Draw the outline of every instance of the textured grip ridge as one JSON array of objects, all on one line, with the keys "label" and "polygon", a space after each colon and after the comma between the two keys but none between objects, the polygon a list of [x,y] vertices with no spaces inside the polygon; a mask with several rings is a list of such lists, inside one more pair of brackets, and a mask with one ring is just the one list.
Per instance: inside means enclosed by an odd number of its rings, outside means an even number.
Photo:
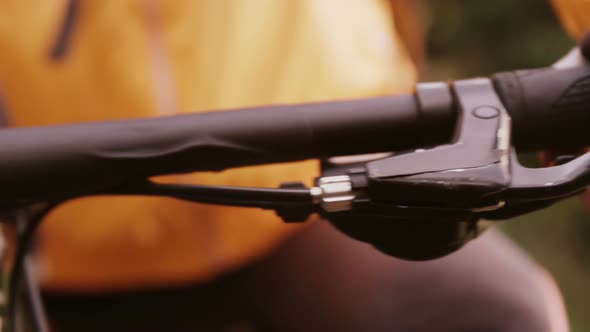
[{"label": "textured grip ridge", "polygon": [[513,135],[515,145],[524,150],[534,150],[558,148],[576,148],[590,145],[590,70],[590,66],[585,64],[576,67],[564,68],[548,68],[500,73],[493,76],[496,89],[504,105],[514,120]]},{"label": "textured grip ridge", "polygon": [[557,110],[566,111],[583,111],[588,109],[590,104],[590,76],[586,76],[579,79],[572,84],[559,98],[555,103],[554,106]]}]

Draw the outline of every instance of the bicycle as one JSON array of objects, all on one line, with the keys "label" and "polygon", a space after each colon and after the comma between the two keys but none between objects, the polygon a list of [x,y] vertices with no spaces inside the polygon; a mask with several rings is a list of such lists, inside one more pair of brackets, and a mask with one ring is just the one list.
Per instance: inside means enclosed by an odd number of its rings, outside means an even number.
[{"label": "bicycle", "polygon": [[[39,331],[47,331],[38,289],[30,277],[31,272],[25,260],[35,229],[47,213],[59,203],[78,197],[93,195],[162,195],[195,202],[274,209],[285,222],[303,222],[312,213],[320,214],[350,236],[369,243],[385,253],[406,259],[425,260],[450,254],[482,232],[480,219],[495,220],[508,218],[543,208],[559,200],[579,193],[590,181],[590,154],[560,159],[557,166],[530,170],[520,165],[515,152],[589,145],[590,141],[584,126],[590,115],[584,108],[590,100],[590,65],[584,63],[573,67],[556,67],[496,74],[492,77],[445,82],[418,83],[415,94],[299,105],[272,106],[159,118],[45,127],[4,129],[0,131],[0,199],[0,213],[16,217],[18,222],[8,225],[18,230],[18,241],[8,282],[7,331],[19,331],[16,316],[20,287],[24,286],[35,328]],[[316,158],[324,160],[336,156],[389,152],[408,151],[343,165],[323,162],[323,173],[311,189],[299,183],[285,183],[279,188],[226,187],[155,183],[148,179],[156,175],[201,171],[219,171],[227,168]]]}]

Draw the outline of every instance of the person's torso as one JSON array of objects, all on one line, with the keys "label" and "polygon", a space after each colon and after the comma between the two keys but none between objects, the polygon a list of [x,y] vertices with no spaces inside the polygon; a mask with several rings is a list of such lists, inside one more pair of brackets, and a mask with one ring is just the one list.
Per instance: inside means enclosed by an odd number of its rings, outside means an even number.
[{"label": "person's torso", "polygon": [[[411,91],[417,74],[395,32],[390,3],[380,0],[307,0],[287,1],[265,0],[181,0],[173,1],[141,0],[61,1],[5,0],[0,2],[0,88],[12,126],[24,126],[153,116],[276,103],[292,103],[363,97]],[[162,198],[126,197],[91,197],[66,203],[52,213],[42,227],[38,248],[48,287],[63,289],[112,289],[197,281],[213,277],[220,272],[238,267],[269,251],[299,225],[284,225],[272,212],[240,208],[215,207]],[[282,181],[309,180],[318,173],[315,161],[239,169],[216,174],[173,175],[165,180],[211,184],[266,186],[275,187]]]}]

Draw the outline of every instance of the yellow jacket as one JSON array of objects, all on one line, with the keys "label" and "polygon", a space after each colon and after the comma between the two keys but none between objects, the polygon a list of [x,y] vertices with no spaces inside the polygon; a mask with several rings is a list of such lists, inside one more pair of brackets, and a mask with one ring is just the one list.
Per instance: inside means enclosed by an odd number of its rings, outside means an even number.
[{"label": "yellow jacket", "polygon": [[550,0],[562,24],[568,33],[577,39],[582,38],[584,34],[590,30],[590,1],[584,0]]},{"label": "yellow jacket", "polygon": [[[153,116],[276,103],[290,103],[361,97],[409,91],[416,79],[416,73],[396,32],[390,2],[383,0],[181,0],[169,1],[147,0],[54,1],[2,0],[0,4],[0,88],[12,126],[20,126]],[[188,203],[171,199],[136,197],[102,197],[80,199],[62,206],[52,213],[42,227],[38,245],[40,266],[48,287],[65,290],[102,290],[201,281],[235,268],[267,253],[285,237],[300,226],[284,225],[273,213],[249,209],[218,207]],[[221,173],[171,176],[164,180],[209,184],[276,186],[282,181],[311,179],[318,172],[314,161],[294,164],[240,169]]]}]

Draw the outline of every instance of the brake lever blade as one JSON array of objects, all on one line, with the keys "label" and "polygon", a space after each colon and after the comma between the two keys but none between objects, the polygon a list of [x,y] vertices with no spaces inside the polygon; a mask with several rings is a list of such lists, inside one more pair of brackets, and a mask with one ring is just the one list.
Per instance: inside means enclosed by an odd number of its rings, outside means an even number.
[{"label": "brake lever blade", "polygon": [[556,166],[543,168],[528,168],[519,164],[516,153],[512,150],[511,167],[512,178],[510,186],[502,193],[503,199],[509,202],[519,202],[549,200],[556,200],[574,195],[584,190],[586,186],[590,184],[590,152],[587,153],[567,163]]}]

